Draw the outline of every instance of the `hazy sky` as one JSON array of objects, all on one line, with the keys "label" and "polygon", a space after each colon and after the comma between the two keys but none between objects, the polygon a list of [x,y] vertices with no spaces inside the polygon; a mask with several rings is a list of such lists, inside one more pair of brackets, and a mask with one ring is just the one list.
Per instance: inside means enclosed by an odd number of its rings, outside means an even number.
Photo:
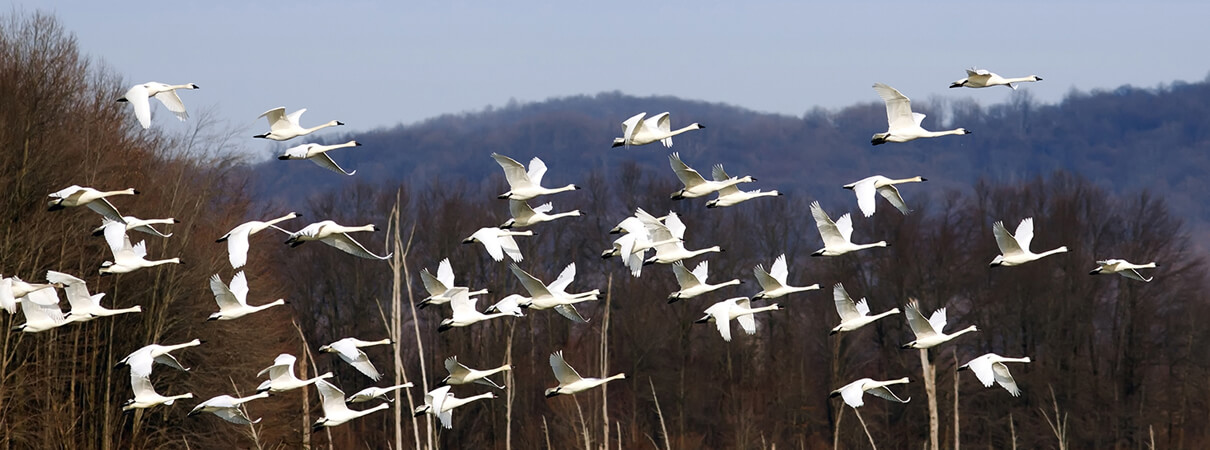
[{"label": "hazy sky", "polygon": [[[987,105],[1005,100],[1011,92],[1006,88],[950,90],[947,86],[973,64],[1007,76],[1040,75],[1045,81],[1025,86],[1039,101],[1055,102],[1071,89],[1113,88],[1123,84],[1150,87],[1175,80],[1202,81],[1210,71],[1205,51],[1210,2],[1011,2],[983,8],[993,2],[806,2],[668,1],[624,2],[296,1],[165,1],[137,8],[114,6],[109,2],[75,1],[17,4],[55,13],[85,51],[134,82],[198,83],[202,89],[180,95],[190,108],[216,107],[221,117],[253,134],[268,130],[256,116],[273,107],[307,108],[304,127],[338,118],[349,125],[345,132],[411,122],[441,114],[478,110],[485,106],[615,90],[637,95],[669,95],[737,105],[759,111],[799,115],[815,106],[831,108],[879,100],[869,85],[884,81],[917,100],[935,96],[974,96]],[[155,109],[158,125],[178,126],[162,108]]]}]

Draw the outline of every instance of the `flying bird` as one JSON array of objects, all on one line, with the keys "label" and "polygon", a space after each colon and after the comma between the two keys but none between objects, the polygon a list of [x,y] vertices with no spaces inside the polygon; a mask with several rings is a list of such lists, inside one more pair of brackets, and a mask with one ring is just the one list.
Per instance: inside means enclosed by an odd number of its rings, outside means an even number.
[{"label": "flying bird", "polygon": [[168,110],[175,114],[180,121],[186,120],[189,116],[183,103],[176,91],[180,89],[192,90],[199,89],[198,85],[191,83],[179,85],[173,85],[157,82],[149,82],[132,86],[117,102],[129,102],[132,106],[136,117],[143,129],[149,129],[151,122],[150,97],[153,97],[160,101]]},{"label": "flying bird", "polygon": [[911,141],[920,138],[929,138],[950,135],[960,135],[971,134],[971,132],[963,128],[944,131],[928,131],[920,126],[926,114],[912,112],[909,99],[897,90],[887,85],[881,83],[877,83],[872,86],[885,103],[888,122],[888,132],[874,134],[871,140],[872,145],[878,145],[888,142],[895,142],[899,143]]}]

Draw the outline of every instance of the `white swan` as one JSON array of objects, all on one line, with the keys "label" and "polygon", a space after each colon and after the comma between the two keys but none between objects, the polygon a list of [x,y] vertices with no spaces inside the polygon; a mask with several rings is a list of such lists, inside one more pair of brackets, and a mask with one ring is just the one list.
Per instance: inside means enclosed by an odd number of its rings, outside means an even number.
[{"label": "white swan", "polygon": [[464,327],[495,318],[512,315],[506,312],[500,312],[489,314],[485,314],[476,310],[476,306],[477,299],[469,297],[468,289],[464,288],[457,288],[455,293],[452,295],[450,303],[452,311],[452,317],[441,321],[438,328],[438,332],[443,332],[452,328],[459,327]]},{"label": "white swan", "polygon": [[300,109],[286,116],[284,107],[277,107],[262,114],[257,118],[266,117],[270,126],[270,131],[266,133],[253,136],[255,138],[263,138],[278,141],[284,141],[296,137],[310,134],[318,130],[328,127],[344,125],[344,123],[335,120],[310,128],[304,128],[300,126],[299,119],[306,109]]},{"label": "white swan", "polygon": [[256,399],[266,398],[270,396],[269,392],[264,392],[246,397],[238,398],[227,395],[220,395],[207,400],[195,406],[186,416],[193,416],[203,413],[211,413],[231,423],[242,425],[249,425],[257,423],[262,419],[250,420],[242,408],[242,405]]},{"label": "white swan", "polygon": [[514,263],[509,267],[529,294],[530,298],[523,300],[519,305],[536,310],[552,309],[572,321],[582,323],[588,322],[576,309],[574,304],[585,301],[597,300],[600,293],[597,289],[575,294],[569,294],[564,291],[574,279],[576,272],[575,263],[570,263],[555,280],[547,284],[525,271]]},{"label": "white swan", "polygon": [[581,376],[565,361],[562,349],[551,354],[549,361],[555,376],[559,383],[558,386],[546,389],[545,396],[549,398],[559,394],[570,395],[602,385],[612,380],[625,379],[625,374],[621,373],[604,378],[585,378]]},{"label": "white swan", "polygon": [[164,396],[156,392],[149,378],[149,374],[145,375],[141,375],[132,370],[131,373],[131,384],[134,398],[127,401],[122,408],[122,411],[130,411],[136,409],[141,409],[148,408],[162,404],[167,405],[172,405],[176,400],[193,398],[193,393],[188,393],[169,396]]},{"label": "white swan", "polygon": [[113,261],[104,261],[98,271],[103,275],[128,273],[143,268],[152,267],[164,264],[181,264],[180,258],[173,258],[162,260],[149,260],[145,258],[147,254],[145,241],[141,241],[133,246],[126,232],[125,223],[110,221],[103,225],[105,239],[113,254]]},{"label": "white swan", "polygon": [[131,87],[117,102],[129,102],[132,106],[136,117],[143,129],[149,129],[151,122],[150,97],[154,97],[158,100],[170,111],[176,115],[179,120],[184,121],[189,117],[185,107],[176,90],[181,89],[193,90],[200,89],[198,85],[191,83],[179,85],[173,85],[157,82],[148,82]]},{"label": "white swan", "polygon": [[570,184],[560,188],[545,188],[541,186],[542,179],[547,170],[545,163],[539,157],[534,157],[530,162],[528,172],[523,165],[508,156],[492,153],[491,155],[504,171],[506,179],[510,187],[509,191],[498,196],[498,198],[516,200],[529,200],[539,196],[580,189],[577,185]]},{"label": "white swan", "polygon": [[905,216],[912,211],[907,207],[895,185],[897,184],[928,181],[927,179],[919,176],[905,179],[891,179],[878,174],[843,186],[846,189],[853,190],[858,200],[858,205],[865,217],[869,217],[874,214],[876,207],[875,191],[885,198]]},{"label": "white swan", "polygon": [[[153,219],[142,219],[132,216],[122,216],[121,222],[125,223],[127,231],[136,231],[163,238],[171,237],[174,233],[163,233],[153,227],[157,224],[175,224],[181,222],[175,218]],[[105,224],[103,219],[103,224],[93,230],[93,236],[99,236],[103,235]]]},{"label": "white swan", "polygon": [[1099,266],[1088,273],[1094,275],[1102,273],[1106,273],[1111,274],[1116,273],[1126,278],[1132,279],[1145,282],[1149,282],[1154,278],[1150,277],[1143,277],[1136,269],[1148,269],[1158,267],[1156,263],[1152,262],[1145,264],[1134,264],[1122,259],[1109,259],[1105,260],[1095,261]]},{"label": "white swan", "polygon": [[704,261],[698,264],[692,272],[687,269],[683,261],[678,261],[671,264],[678,283],[679,289],[668,296],[668,303],[672,303],[678,300],[690,298],[720,289],[727,286],[738,285],[742,282],[737,278],[726,282],[712,285],[707,282],[709,268],[708,261]]},{"label": "white swan", "polygon": [[1006,358],[991,352],[974,359],[959,367],[958,372],[967,369],[972,371],[985,387],[991,387],[993,381],[999,384],[1015,397],[1020,396],[1020,390],[1005,364],[1006,362],[1027,363],[1031,362],[1029,357],[1015,358]]},{"label": "white swan", "polygon": [[347,172],[336,163],[327,153],[332,150],[342,148],[361,146],[359,142],[352,140],[342,144],[326,145],[311,143],[305,144],[287,149],[283,154],[278,157],[279,160],[310,160],[319,166],[334,172],[350,176],[354,175],[356,171]]},{"label": "white swan", "polygon": [[403,383],[403,384],[380,388],[381,387],[368,387],[346,398],[346,403],[358,403],[367,402],[376,399],[381,399],[388,402],[392,402],[395,400],[389,397],[390,393],[401,389],[414,387],[412,382]]},{"label": "white swan", "polygon": [[360,372],[375,381],[379,381],[383,377],[373,365],[368,356],[361,348],[372,346],[393,344],[393,341],[389,339],[384,339],[376,341],[366,341],[350,337],[348,337],[320,347],[318,351],[333,353],[337,353],[340,358]]},{"label": "white swan", "polygon": [[[629,217],[621,222],[615,229],[620,232],[625,231],[624,235],[614,240],[610,248],[602,252],[602,259],[619,256],[625,266],[629,269],[634,277],[639,277],[644,263],[646,251],[652,249],[658,245],[678,243],[682,241],[683,233],[683,224],[676,220],[673,226],[680,226],[675,230],[670,229],[661,221],[666,220],[668,216],[659,219],[655,218],[640,208],[637,208],[635,216]],[[669,238],[659,241],[654,241],[652,237],[658,229],[662,230],[661,235]]]},{"label": "white swan", "polygon": [[510,199],[509,203],[511,218],[499,227],[500,229],[523,228],[532,226],[539,223],[551,221],[561,218],[568,217],[577,217],[581,216],[580,210],[573,210],[569,212],[549,214],[553,209],[552,203],[545,203],[535,208],[531,208],[526,201],[520,200]]},{"label": "white swan", "polygon": [[903,403],[908,403],[911,397],[904,399],[900,398],[892,391],[887,387],[896,384],[905,384],[909,383],[909,379],[906,377],[900,379],[885,381],[878,381],[868,378],[864,378],[857,380],[831,392],[830,397],[841,396],[846,404],[853,408],[857,408],[864,405],[864,394],[867,392],[873,395],[892,401]]},{"label": "white swan", "polygon": [[234,269],[246,265],[247,253],[250,247],[249,242],[250,236],[268,228],[275,229],[289,235],[290,231],[280,228],[276,224],[289,219],[300,217],[298,213],[292,212],[284,216],[266,221],[250,221],[239,225],[215,241],[216,243],[227,242],[230,263]]},{"label": "white swan", "polygon": [[785,254],[783,252],[775,261],[767,272],[762,265],[755,266],[753,273],[763,290],[752,297],[754,299],[772,299],[784,296],[793,293],[820,289],[820,284],[814,284],[803,287],[790,286],[787,281],[788,273],[788,268]]},{"label": "white swan", "polygon": [[522,261],[523,257],[513,236],[531,236],[535,234],[530,230],[522,231],[506,230],[494,227],[486,227],[478,230],[470,236],[463,240],[463,244],[470,244],[476,242],[481,243],[490,256],[497,262],[502,261],[506,254],[514,262]]},{"label": "white swan", "polygon": [[851,252],[874,247],[885,247],[889,245],[884,241],[868,244],[852,244],[851,239],[853,229],[851,216],[847,213],[842,216],[835,222],[825,213],[817,200],[809,206],[824,244],[823,248],[813,253],[812,256],[838,256]]},{"label": "white swan", "polygon": [[[770,196],[782,196],[782,194],[776,190],[765,192],[758,189],[753,191],[742,191],[736,185],[733,185],[722,188],[717,191],[718,197],[707,202],[706,208],[715,208],[731,206],[750,200],[761,197]],[[712,177],[715,182],[724,182],[733,178],[724,171],[722,164],[716,164],[713,168],[712,173]]]},{"label": "white swan", "polygon": [[721,247],[715,246],[691,251],[686,249],[683,244],[683,238],[686,227],[675,212],[670,212],[667,217],[662,223],[647,214],[644,223],[651,232],[651,239],[654,244],[655,255],[644,261],[644,265],[657,264],[671,264],[677,261],[688,259],[707,253],[723,251]]},{"label": "white swan", "polygon": [[427,413],[436,416],[439,420],[444,428],[448,429],[452,429],[452,411],[456,408],[477,400],[484,399],[493,399],[497,396],[493,393],[487,393],[465,398],[457,398],[450,392],[450,386],[441,386],[426,393],[424,403],[414,409],[414,416],[419,416]]},{"label": "white swan", "polygon": [[499,389],[504,389],[504,387],[490,379],[489,376],[506,371],[511,370],[511,366],[506,364],[496,368],[484,370],[476,370],[469,367],[458,362],[456,356],[451,356],[445,360],[444,364],[449,374],[449,375],[440,381],[438,385],[460,385],[473,383],[493,387]]},{"label": "white swan", "polygon": [[965,333],[978,331],[974,324],[969,327],[947,335],[942,331],[947,324],[946,311],[944,307],[937,310],[926,320],[920,311],[919,302],[915,299],[911,299],[905,308],[905,314],[910,327],[917,339],[901,346],[905,349],[909,348],[926,349],[945,343]]},{"label": "white swan", "polygon": [[730,177],[719,180],[717,175],[721,172],[721,166],[716,166],[715,180],[707,181],[698,172],[687,165],[681,160],[678,152],[669,155],[670,166],[685,187],[671,194],[670,199],[675,200],[702,197],[740,183],[746,183],[756,181],[754,177],[748,176],[740,178]]},{"label": "white swan", "polygon": [[111,196],[122,195],[136,195],[140,192],[132,188],[115,191],[101,191],[88,187],[84,187],[73,185],[48,195],[51,199],[48,203],[50,212],[70,207],[86,206],[95,212],[112,221],[124,222],[124,218],[106,198]]},{"label": "white swan", "polygon": [[871,316],[867,300],[863,298],[855,304],[841,283],[837,283],[834,287],[834,300],[836,309],[841,320],[840,324],[831,330],[830,335],[852,331],[887,316],[901,313],[898,307],[879,314]]},{"label": "white swan", "polygon": [[244,270],[240,271],[233,277],[229,286],[223,283],[218,273],[210,277],[210,287],[220,310],[210,315],[207,320],[232,320],[276,306],[283,305],[287,302],[283,299],[278,299],[270,303],[254,306],[247,305],[247,296],[249,288]]},{"label": "white swan", "polygon": [[1042,78],[1035,75],[1031,75],[1026,77],[1012,78],[1004,78],[992,72],[982,69],[972,68],[966,69],[967,77],[953,82],[949,87],[954,88],[964,87],[973,88],[981,88],[1001,85],[1006,86],[1014,90],[1018,87],[1012,83],[1031,82],[1042,81]]},{"label": "white swan", "polygon": [[313,223],[296,232],[290,234],[286,242],[290,247],[295,247],[309,241],[320,241],[354,256],[369,259],[385,260],[391,258],[392,252],[380,257],[370,252],[361,244],[348,235],[348,233],[365,231],[370,232],[379,230],[377,226],[372,224],[361,226],[343,226],[329,220]]},{"label": "white swan", "polygon": [[315,384],[322,401],[321,405],[324,415],[313,424],[312,430],[317,430],[323,427],[333,427],[380,410],[389,408],[389,403],[382,403],[364,410],[350,410],[347,406],[344,392],[327,381],[318,380]]},{"label": "white swan", "polygon": [[672,137],[685,132],[705,128],[696,122],[685,127],[675,130],[671,130],[670,119],[670,113],[665,112],[643,120],[647,113],[642,112],[622,122],[623,137],[614,139],[612,147],[639,145],[644,145],[659,141],[666,147],[673,146]]},{"label": "white swan", "polygon": [[960,135],[971,134],[971,132],[963,128],[944,131],[928,131],[921,127],[921,123],[926,116],[924,114],[912,112],[909,99],[894,88],[881,83],[877,83],[872,86],[885,103],[888,122],[888,131],[884,133],[878,133],[872,136],[871,145],[878,145],[888,142],[902,143],[921,138],[928,138],[949,135]]},{"label": "white swan", "polygon": [[294,373],[294,366],[297,359],[292,355],[283,353],[275,358],[273,365],[258,372],[257,378],[268,372],[270,378],[261,383],[257,388],[257,392],[268,392],[278,393],[300,388],[334,376],[330,371],[319,376],[304,380],[297,378]]},{"label": "white swan", "polygon": [[149,377],[152,371],[153,363],[165,365],[181,371],[189,371],[170,353],[177,350],[202,345],[202,340],[195,339],[181,344],[169,345],[149,344],[131,353],[118,362],[117,367],[124,365],[130,365],[132,376],[136,374],[143,377]]},{"label": "white swan", "polygon": [[1002,255],[997,255],[989,265],[993,267],[1000,266],[1016,266],[1054,254],[1069,251],[1065,245],[1058,248],[1037,254],[1030,251],[1029,247],[1034,235],[1033,218],[1027,218],[1021,221],[1014,234],[1010,235],[1002,221],[997,221],[993,226],[993,233]]},{"label": "white swan", "polygon": [[59,296],[52,286],[30,292],[26,295],[24,300],[19,303],[26,319],[24,324],[14,326],[11,330],[29,333],[42,332],[75,322],[88,320],[86,315],[76,315],[68,318],[62,311],[59,305]]},{"label": "white swan", "polygon": [[50,282],[62,285],[71,309],[65,317],[72,320],[81,322],[104,316],[111,316],[121,314],[142,312],[141,306],[137,305],[129,308],[119,309],[109,309],[99,305],[100,299],[104,297],[106,293],[90,294],[84,280],[65,273],[54,271],[47,271],[46,278]]},{"label": "white swan", "polygon": [[484,310],[488,313],[503,312],[516,317],[524,317],[524,313],[521,304],[529,300],[528,298],[518,294],[511,294],[498,301]]},{"label": "white swan", "polygon": [[748,335],[754,335],[757,330],[754,314],[759,312],[780,310],[779,305],[775,303],[764,307],[752,308],[748,297],[736,297],[715,303],[704,311],[705,315],[695,323],[716,323],[718,330],[725,341],[731,342],[730,320],[735,319]]},{"label": "white swan", "polygon": [[[423,268],[420,273],[421,279],[426,290],[430,295],[417,304],[417,309],[422,309],[430,305],[448,304],[456,287],[454,281],[455,277],[451,264],[448,258],[444,258],[439,264],[436,277],[432,275],[427,268]],[[490,293],[487,289],[482,289],[469,292],[470,296],[482,295]]]}]

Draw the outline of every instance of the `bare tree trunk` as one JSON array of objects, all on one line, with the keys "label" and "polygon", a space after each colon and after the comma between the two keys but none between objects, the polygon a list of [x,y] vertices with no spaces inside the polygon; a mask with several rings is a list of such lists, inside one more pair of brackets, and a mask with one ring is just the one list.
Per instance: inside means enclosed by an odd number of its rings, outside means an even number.
[{"label": "bare tree trunk", "polygon": [[923,380],[925,385],[929,411],[929,449],[934,450],[939,450],[939,418],[935,380],[935,367],[929,362],[928,349],[920,349],[919,351],[923,374]]},{"label": "bare tree trunk", "polygon": [[835,450],[839,449],[839,445],[840,435],[839,428],[843,414],[844,409],[843,405],[838,409],[838,413],[834,423],[833,440],[833,449]]},{"label": "bare tree trunk", "polygon": [[[610,317],[610,313],[612,280],[612,272],[608,278],[606,294],[605,309],[601,334],[601,359],[600,363],[601,369],[601,377],[608,377],[608,333]],[[602,448],[608,450],[609,429],[608,408],[607,383],[601,385],[602,398],[603,430]]]},{"label": "bare tree trunk", "polygon": [[[953,390],[954,394],[953,407],[954,450],[960,450],[960,425],[959,402],[959,376],[957,371],[955,371],[953,379]],[[958,364],[956,353],[956,349],[954,349],[952,354],[954,359],[954,364],[956,368]]]},{"label": "bare tree trunk", "polygon": [[[513,370],[507,370],[504,376],[506,391],[506,450],[511,450],[512,422],[513,403],[515,396],[515,380],[513,376]],[[509,337],[506,346],[505,354],[506,358],[505,364],[513,366],[512,354],[514,334],[516,326],[516,320],[510,320],[509,331]]]},{"label": "bare tree trunk", "polygon": [[671,450],[671,447],[667,429],[662,412],[654,386],[653,382],[649,376],[649,384],[651,388],[654,402],[656,407],[657,415],[659,419],[662,433],[664,438],[665,450]]},{"label": "bare tree trunk", "polygon": [[857,408],[853,408],[853,410],[859,420],[866,435],[869,440],[872,449],[876,450],[876,446],[875,442],[872,437],[864,420]]}]

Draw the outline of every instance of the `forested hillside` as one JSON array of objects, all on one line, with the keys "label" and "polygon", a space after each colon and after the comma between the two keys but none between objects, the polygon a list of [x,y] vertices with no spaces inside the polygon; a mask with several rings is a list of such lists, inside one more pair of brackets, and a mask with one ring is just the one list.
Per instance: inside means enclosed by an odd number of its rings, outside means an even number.
[{"label": "forested hillside", "polygon": [[[321,138],[329,144],[355,138],[365,146],[332,155],[347,170],[358,170],[356,177],[341,177],[309,164],[272,160],[255,167],[260,193],[301,199],[310,194],[356,182],[404,182],[414,185],[467,182],[475,184],[500,172],[488,155],[495,151],[523,161],[537,155],[547,162],[553,182],[577,182],[588,172],[599,171],[614,180],[622,163],[633,161],[675,180],[666,160],[669,151],[657,145],[610,149],[611,139],[621,135],[620,121],[638,112],[671,112],[674,129],[696,121],[707,127],[676,138],[672,150],[704,174],[714,163],[723,163],[732,175],[752,175],[760,179],[759,187],[819,198],[840,198],[839,186],[878,172],[892,178],[923,175],[939,187],[962,188],[979,179],[1014,182],[1062,170],[1076,173],[1115,193],[1146,190],[1162,197],[1198,229],[1207,229],[1210,213],[1201,194],[1210,187],[1204,174],[1210,169],[1210,82],[1178,83],[1156,88],[1121,87],[1111,91],[1073,92],[1060,104],[1037,104],[1030,99],[1028,86],[1021,87],[1011,103],[983,106],[976,102],[979,92],[954,91],[950,96],[913,99],[913,109],[929,114],[924,128],[965,127],[971,135],[871,147],[869,137],[886,129],[885,110],[872,89],[871,102],[835,111],[814,109],[799,117],[763,114],[736,107],[667,97],[638,98],[616,93],[571,97],[434,118],[417,124],[340,136],[326,134]],[[810,108],[810,98],[803,98],[804,109]]]}]

